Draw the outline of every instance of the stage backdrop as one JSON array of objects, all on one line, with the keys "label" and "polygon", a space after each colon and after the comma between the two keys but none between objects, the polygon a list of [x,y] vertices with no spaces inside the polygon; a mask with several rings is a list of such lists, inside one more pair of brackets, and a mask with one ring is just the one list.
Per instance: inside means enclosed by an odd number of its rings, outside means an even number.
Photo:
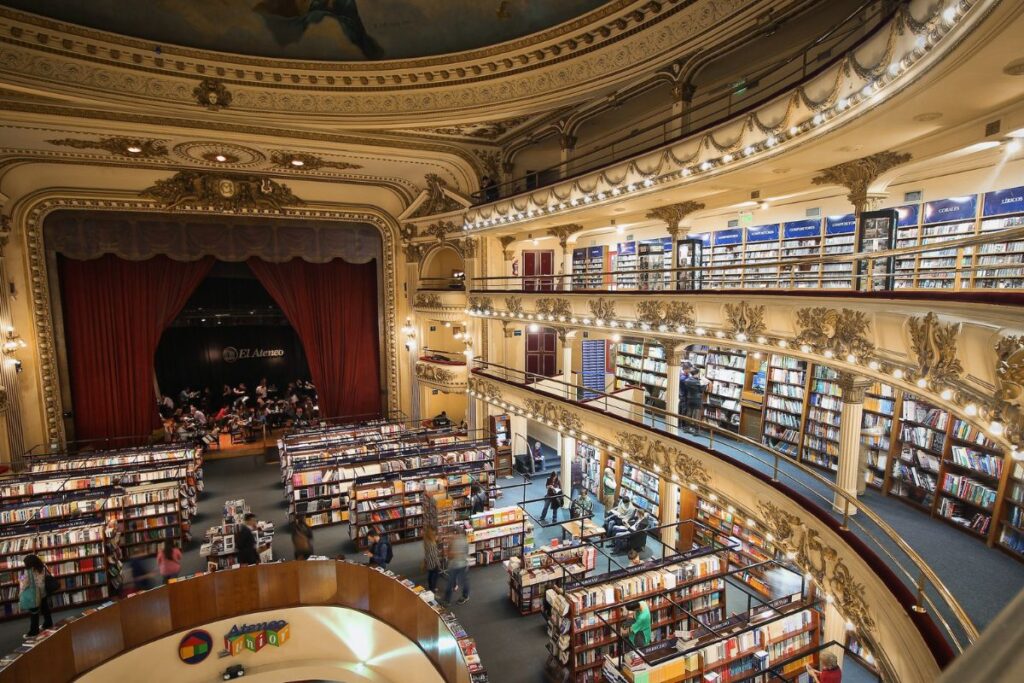
[{"label": "stage backdrop", "polygon": [[300,340],[291,326],[266,326],[173,327],[166,330],[158,347],[155,362],[157,379],[162,392],[176,399],[178,392],[186,386],[196,389],[210,388],[214,406],[219,406],[221,389],[225,383],[235,387],[242,381],[252,390],[261,378],[266,377],[270,385],[276,385],[282,396],[288,384],[298,378],[310,379],[309,371]]}]

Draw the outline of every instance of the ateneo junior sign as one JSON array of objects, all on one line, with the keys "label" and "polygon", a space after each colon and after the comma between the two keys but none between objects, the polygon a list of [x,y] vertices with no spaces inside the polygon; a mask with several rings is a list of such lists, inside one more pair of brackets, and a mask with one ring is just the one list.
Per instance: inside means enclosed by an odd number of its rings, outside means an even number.
[{"label": "ateneo junior sign", "polygon": [[224,652],[221,656],[236,656],[244,650],[256,652],[268,645],[278,647],[284,644],[290,637],[290,626],[285,620],[277,620],[252,624],[235,625],[224,637]]},{"label": "ateneo junior sign", "polygon": [[241,360],[256,359],[275,358],[284,357],[285,351],[281,349],[241,348],[229,346],[223,348],[221,355],[224,362],[231,363]]}]

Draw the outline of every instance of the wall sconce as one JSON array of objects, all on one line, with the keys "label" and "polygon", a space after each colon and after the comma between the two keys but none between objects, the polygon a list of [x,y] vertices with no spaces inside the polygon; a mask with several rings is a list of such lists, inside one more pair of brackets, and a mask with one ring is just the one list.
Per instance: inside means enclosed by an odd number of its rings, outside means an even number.
[{"label": "wall sconce", "polygon": [[18,349],[25,348],[27,345],[23,339],[16,335],[12,327],[7,327],[6,333],[2,348],[3,353],[9,355],[15,353]]}]

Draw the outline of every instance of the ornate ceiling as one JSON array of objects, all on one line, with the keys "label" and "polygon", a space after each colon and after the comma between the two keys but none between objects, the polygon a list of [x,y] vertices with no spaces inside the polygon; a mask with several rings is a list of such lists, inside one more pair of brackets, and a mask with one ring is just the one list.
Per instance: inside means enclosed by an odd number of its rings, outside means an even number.
[{"label": "ornate ceiling", "polygon": [[4,5],[86,27],[166,44],[252,56],[325,61],[352,61],[401,59],[447,54],[494,45],[548,29],[608,4],[607,0],[210,0],[199,2],[195,0],[91,0],[85,3],[62,0],[4,0]]}]

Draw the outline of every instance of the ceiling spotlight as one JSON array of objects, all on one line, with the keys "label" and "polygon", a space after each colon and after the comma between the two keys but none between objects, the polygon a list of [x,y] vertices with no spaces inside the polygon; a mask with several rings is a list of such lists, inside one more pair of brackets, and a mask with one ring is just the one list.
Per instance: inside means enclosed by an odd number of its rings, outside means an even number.
[{"label": "ceiling spotlight", "polygon": [[222,163],[227,161],[227,157],[222,154],[218,154],[214,157],[217,162],[221,162]]},{"label": "ceiling spotlight", "polygon": [[305,165],[305,163],[302,159],[294,158],[290,160],[290,162],[292,166],[297,167],[301,167]]},{"label": "ceiling spotlight", "polygon": [[127,147],[126,150],[129,153],[133,154],[137,154],[142,152],[142,147],[136,144],[132,144]]}]

